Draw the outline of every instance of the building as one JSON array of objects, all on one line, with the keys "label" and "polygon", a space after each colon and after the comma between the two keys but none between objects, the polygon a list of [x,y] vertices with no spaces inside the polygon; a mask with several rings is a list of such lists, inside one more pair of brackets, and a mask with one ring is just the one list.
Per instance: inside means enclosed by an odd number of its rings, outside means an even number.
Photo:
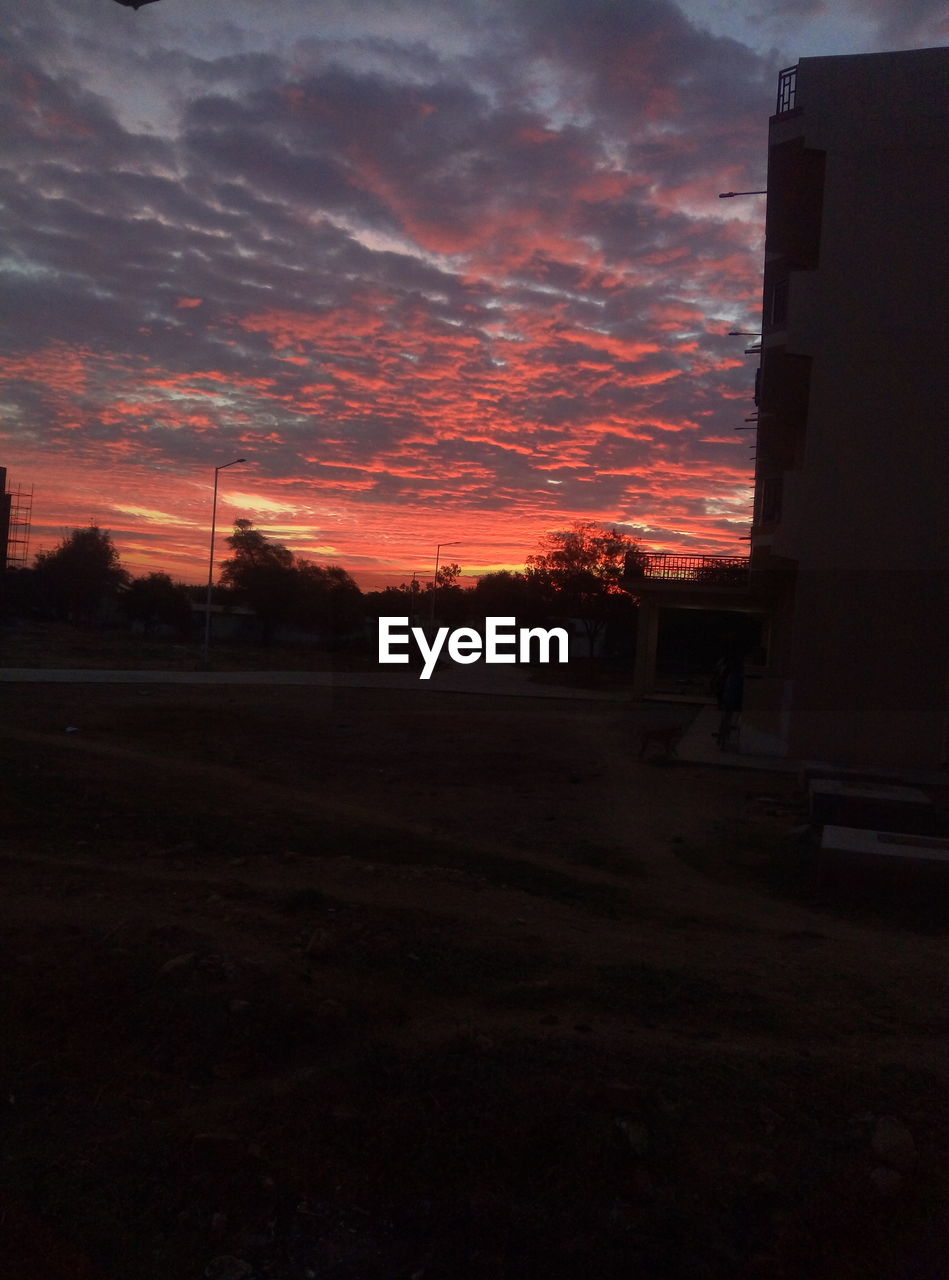
[{"label": "building", "polygon": [[946,327],[949,183],[949,49],[803,59],[780,75],[777,112],[770,122],[760,367],[756,384],[758,419],[750,587],[766,605],[770,628],[766,664],[747,684],[740,749],[865,766],[936,768],[949,758],[949,464]]},{"label": "building", "polygon": [[895,769],[935,769],[949,761],[949,431],[946,328],[949,184],[949,49],[803,59],[780,74],[776,114],[770,119],[760,366],[755,381],[757,432],[754,509],[747,579],[741,583],[741,559],[716,584],[713,564],[684,572],[652,566],[637,589],[643,601],[635,688],[643,695],[655,684],[656,633],[662,608],[717,608],[760,623],[760,644],[748,656],[739,751],[846,765]]}]

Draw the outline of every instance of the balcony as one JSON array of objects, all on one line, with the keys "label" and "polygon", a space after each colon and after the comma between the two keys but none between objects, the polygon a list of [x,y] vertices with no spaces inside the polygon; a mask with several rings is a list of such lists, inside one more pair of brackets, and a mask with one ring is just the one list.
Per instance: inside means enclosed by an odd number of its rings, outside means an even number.
[{"label": "balcony", "polygon": [[797,77],[798,67],[796,65],[783,69],[779,73],[778,92],[777,96],[776,115],[780,116],[788,114],[797,109]]},{"label": "balcony", "polygon": [[804,136],[799,136],[781,141],[773,141],[769,148],[767,181],[768,197],[765,232],[766,240],[766,260],[774,269],[777,258],[782,261],[781,271],[786,275],[789,270],[818,268],[819,263],[825,180],[826,152],[806,146]]},{"label": "balcony", "polygon": [[629,584],[663,582],[678,584],[691,583],[706,587],[746,587],[748,583],[750,558],[743,556],[710,556],[673,553],[648,553],[628,557],[624,576]]}]

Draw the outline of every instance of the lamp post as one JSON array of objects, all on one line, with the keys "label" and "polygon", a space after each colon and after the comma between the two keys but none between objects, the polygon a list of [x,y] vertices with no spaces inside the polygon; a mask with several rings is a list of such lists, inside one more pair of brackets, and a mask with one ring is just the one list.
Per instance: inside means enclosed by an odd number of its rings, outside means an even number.
[{"label": "lamp post", "polygon": [[430,624],[434,629],[436,595],[438,584],[437,577],[441,547],[452,545],[461,545],[460,540],[438,543],[436,550],[435,567],[431,602],[430,619]]},{"label": "lamp post", "polygon": [[219,472],[224,469],[245,462],[245,458],[239,458],[228,463],[214,468],[214,477],[210,542],[210,552],[206,604],[206,612],[203,656],[206,664],[209,659],[211,624],[211,609],[214,563],[214,550],[218,485]]}]

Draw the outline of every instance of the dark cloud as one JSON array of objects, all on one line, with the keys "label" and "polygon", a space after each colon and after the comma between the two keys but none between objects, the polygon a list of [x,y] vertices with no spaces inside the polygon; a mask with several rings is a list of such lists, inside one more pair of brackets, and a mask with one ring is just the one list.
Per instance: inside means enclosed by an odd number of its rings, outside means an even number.
[{"label": "dark cloud", "polygon": [[875,24],[877,41],[884,48],[905,48],[944,45],[949,39],[949,13],[943,0],[901,0],[900,4],[889,0],[848,0],[848,8]]}]

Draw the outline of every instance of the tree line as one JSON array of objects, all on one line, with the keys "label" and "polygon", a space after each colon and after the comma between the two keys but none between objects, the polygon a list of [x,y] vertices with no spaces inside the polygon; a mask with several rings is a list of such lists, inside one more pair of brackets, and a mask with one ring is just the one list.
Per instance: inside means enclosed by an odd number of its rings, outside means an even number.
[{"label": "tree line", "polygon": [[[364,631],[374,618],[387,615],[408,616],[413,623],[476,624],[486,616],[513,616],[525,625],[540,625],[555,619],[577,619],[588,639],[590,655],[609,628],[628,633],[635,608],[630,573],[644,557],[638,542],[629,536],[591,522],[575,522],[569,529],[548,532],[520,571],[503,570],[483,575],[473,587],[462,587],[458,564],[441,565],[434,580],[363,592],[344,567],[309,562],[241,518],[226,541],[231,552],[222,564],[212,603],[222,607],[246,606],[253,612],[260,642],[269,645],[281,630],[315,633],[334,646]],[[4,607],[7,615],[27,612],[52,620],[87,625],[107,619],[129,623],[146,634],[162,631],[187,641],[206,600],[206,589],[174,582],[168,573],[152,572],[136,578],[124,569],[110,532],[93,525],[70,532],[53,550],[37,553],[32,570],[7,571]]]}]

